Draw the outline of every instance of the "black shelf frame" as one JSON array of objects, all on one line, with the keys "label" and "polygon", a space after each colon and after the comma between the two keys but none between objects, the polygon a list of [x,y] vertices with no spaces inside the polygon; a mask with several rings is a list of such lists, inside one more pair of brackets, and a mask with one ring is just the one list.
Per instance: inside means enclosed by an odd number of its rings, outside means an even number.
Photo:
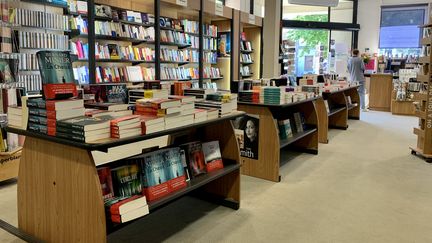
[{"label": "black shelf frame", "polygon": [[328,114],[329,117],[334,115],[345,110],[347,108],[345,107],[337,107],[335,108],[331,108],[329,113]]},{"label": "black shelf frame", "polygon": [[84,143],[66,139],[64,139],[44,134],[11,127],[6,127],[6,131],[12,133],[47,140],[53,142],[71,146],[91,151],[98,151],[107,152],[109,148],[132,143],[146,140],[162,136],[175,134],[186,130],[203,127],[223,121],[227,120],[231,120],[236,118],[241,117],[246,113],[243,112],[235,112],[231,114],[220,118],[207,121],[179,127],[145,135],[136,136],[120,139],[114,139],[106,142],[94,143]]},{"label": "black shelf frame", "polygon": [[280,147],[281,149],[286,147],[295,142],[317,131],[317,128],[307,128],[302,132],[298,132],[294,134],[293,135],[293,136],[286,139],[281,139],[280,142]]}]

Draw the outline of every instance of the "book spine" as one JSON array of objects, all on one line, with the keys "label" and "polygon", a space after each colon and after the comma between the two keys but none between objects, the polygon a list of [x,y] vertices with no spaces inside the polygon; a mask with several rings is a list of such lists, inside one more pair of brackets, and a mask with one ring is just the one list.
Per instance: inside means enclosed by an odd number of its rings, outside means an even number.
[{"label": "book spine", "polygon": [[46,102],[42,100],[30,99],[28,99],[27,102],[27,106],[30,108],[34,108],[45,109],[46,107]]},{"label": "book spine", "polygon": [[56,136],[60,138],[70,139],[81,142],[85,142],[85,137],[77,135],[75,135],[67,133],[58,132],[57,131]]},{"label": "book spine", "polygon": [[57,127],[61,127],[66,129],[75,130],[83,131],[84,133],[84,128],[83,126],[71,124],[65,123],[58,121],[57,122]]},{"label": "book spine", "polygon": [[57,126],[57,132],[69,134],[73,134],[73,135],[85,137],[85,132],[80,130],[72,129],[67,128],[62,126]]}]

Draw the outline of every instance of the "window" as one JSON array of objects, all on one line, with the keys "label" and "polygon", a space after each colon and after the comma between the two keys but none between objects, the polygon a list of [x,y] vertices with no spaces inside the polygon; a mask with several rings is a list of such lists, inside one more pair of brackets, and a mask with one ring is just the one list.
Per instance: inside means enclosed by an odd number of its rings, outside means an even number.
[{"label": "window", "polygon": [[354,5],[353,1],[344,0],[340,0],[338,6],[336,7],[331,7],[330,10],[330,22],[348,23],[352,23],[353,19],[353,5]]},{"label": "window", "polygon": [[380,34],[379,49],[412,48],[420,48],[420,40],[421,32],[419,26],[425,24],[426,18],[427,5],[420,5],[422,6],[402,7],[383,7],[381,10],[381,23]]},{"label": "window", "polygon": [[288,3],[288,0],[283,0],[283,14],[282,19],[291,20],[307,21],[328,22],[328,7],[314,6],[310,6],[291,4]]}]

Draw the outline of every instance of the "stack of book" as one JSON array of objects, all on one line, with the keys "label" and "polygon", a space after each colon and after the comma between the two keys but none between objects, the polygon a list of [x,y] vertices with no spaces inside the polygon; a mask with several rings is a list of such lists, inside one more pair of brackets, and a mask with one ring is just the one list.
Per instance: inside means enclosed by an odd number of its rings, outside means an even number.
[{"label": "stack of book", "polygon": [[145,98],[166,99],[168,98],[168,90],[164,89],[161,89],[160,84],[160,82],[156,81],[154,81],[155,85],[157,82],[159,88],[155,89],[151,89],[149,86],[150,89],[143,89],[129,90],[129,103],[131,104],[135,104],[137,100]]},{"label": "stack of book", "polygon": [[[204,109],[194,109],[194,113],[193,111],[194,117],[194,123],[204,122],[208,120],[208,110]],[[216,119],[218,116],[218,112],[216,109]],[[213,119],[215,118],[211,118],[209,119]]]},{"label": "stack of book", "polygon": [[195,96],[197,100],[198,99],[206,99],[207,95],[213,93],[215,93],[215,91],[210,89],[191,88],[190,88],[183,90],[185,96]]},{"label": "stack of book", "polygon": [[83,116],[73,118],[59,121],[58,120],[57,125],[56,136],[62,138],[75,141],[80,142],[90,143],[98,140],[110,138],[110,123],[108,119],[100,117],[99,118]]},{"label": "stack of book", "polygon": [[224,93],[219,92],[215,93],[207,94],[205,100],[200,100],[195,102],[195,107],[198,108],[205,108],[203,109],[213,108],[217,109],[219,113],[218,116],[221,117],[228,115],[234,111],[237,110],[237,94],[231,93]]},{"label": "stack of book", "polygon": [[272,87],[264,87],[262,90],[262,91],[264,98],[264,103],[266,104],[270,104],[279,105],[285,103],[284,98],[283,90],[280,89],[282,88],[270,86]]},{"label": "stack of book", "polygon": [[83,105],[86,107],[85,114],[86,116],[93,117],[95,118],[100,117],[104,118],[108,120],[115,119],[123,117],[132,115],[133,113],[132,106],[128,104],[108,102],[97,102],[90,100]]},{"label": "stack of book", "polygon": [[149,134],[162,131],[165,130],[165,118],[163,117],[158,117],[147,115],[140,115],[141,125],[142,130],[142,134]]},{"label": "stack of book", "polygon": [[244,102],[256,103],[260,103],[260,92],[256,90],[250,90],[246,91],[239,91],[238,95],[239,97],[239,101]]},{"label": "stack of book", "polygon": [[149,206],[148,208],[146,196],[135,195],[130,197],[117,197],[109,199],[105,201],[105,206],[110,215],[110,218],[113,223],[124,223],[138,218],[149,214]]},{"label": "stack of book", "polygon": [[29,112],[29,117],[28,130],[34,131],[53,136],[56,136],[56,122],[60,120],[67,119],[75,117],[84,116],[85,112],[84,104],[82,99],[53,100],[45,100],[41,98],[36,99],[27,99],[27,105]]},{"label": "stack of book", "polygon": [[23,111],[22,107],[14,106],[9,106],[7,110],[8,126],[12,126],[14,127],[26,129],[26,127],[23,127]]},{"label": "stack of book", "polygon": [[111,137],[114,138],[123,138],[141,135],[142,134],[141,121],[140,117],[137,115],[132,115],[128,116],[125,116],[114,119],[111,120]]}]

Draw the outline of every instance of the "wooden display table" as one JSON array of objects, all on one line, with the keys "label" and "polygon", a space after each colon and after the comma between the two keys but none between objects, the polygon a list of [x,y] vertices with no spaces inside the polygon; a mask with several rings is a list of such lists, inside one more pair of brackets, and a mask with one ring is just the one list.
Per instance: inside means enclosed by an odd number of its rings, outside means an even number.
[{"label": "wooden display table", "polygon": [[[123,151],[135,151],[122,157],[126,158],[141,153],[144,148],[143,144],[151,139],[166,135],[186,135],[185,142],[197,140],[206,141],[218,140],[224,162],[224,168],[193,179],[188,182],[188,186],[167,196],[148,203],[151,214],[155,209],[192,191],[215,202],[236,209],[240,207],[240,160],[238,143],[230,120],[243,116],[244,112],[236,112],[228,116],[221,118],[152,134],[108,141],[94,144],[82,143],[13,128],[7,128],[8,132],[25,135],[26,139],[22,152],[21,165],[19,170],[18,193],[18,224],[20,230],[46,242],[106,242],[108,232],[117,228],[108,229],[107,225],[101,188],[96,167],[107,163],[107,160],[100,160],[101,156],[96,156],[97,153],[105,153],[109,158],[111,153],[119,149]],[[155,146],[150,143],[148,146]]]},{"label": "wooden display table", "polygon": [[[276,182],[280,182],[280,176],[279,172],[280,164],[280,155],[281,149],[289,146],[294,149],[313,154],[318,154],[318,117],[314,102],[317,99],[315,98],[298,102],[281,105],[271,105],[243,102],[238,102],[238,109],[247,113],[259,116],[259,135],[258,158],[257,160],[241,157],[242,167],[241,172],[243,174],[268,180]],[[294,134],[294,136],[283,140],[279,140],[279,130],[275,120],[280,120],[289,119],[291,115],[296,112],[301,112],[304,116],[307,129],[300,133]]]},{"label": "wooden display table", "polygon": [[[328,129],[331,128],[344,129],[345,131],[348,127],[348,119],[353,119],[360,120],[360,97],[357,89],[360,86],[352,86],[347,88],[341,89],[337,91],[331,92],[324,92],[320,98],[316,100],[316,104],[319,122],[319,143],[328,143]],[[330,112],[328,112],[324,103],[325,99],[328,103]],[[348,103],[348,95],[351,99],[351,104]]]},{"label": "wooden display table", "polygon": [[393,86],[393,74],[371,74],[370,82],[369,99],[369,109],[373,110],[382,111],[391,111],[391,105]]}]

